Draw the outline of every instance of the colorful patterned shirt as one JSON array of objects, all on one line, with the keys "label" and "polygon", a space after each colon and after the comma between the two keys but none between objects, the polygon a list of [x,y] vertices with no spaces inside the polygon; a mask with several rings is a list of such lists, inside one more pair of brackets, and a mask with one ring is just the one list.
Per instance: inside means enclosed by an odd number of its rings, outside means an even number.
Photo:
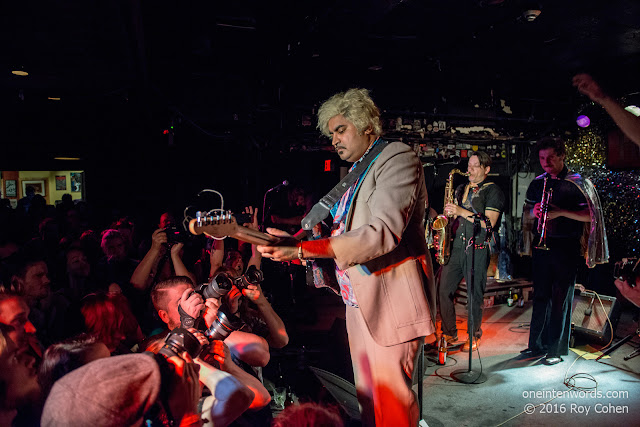
[{"label": "colorful patterned shirt", "polygon": [[[346,231],[346,220],[352,201],[353,197],[357,190],[362,180],[377,157],[375,157],[367,169],[358,179],[344,194],[339,202],[331,208],[331,213],[334,219],[331,236],[338,236]],[[340,288],[340,292],[344,303],[353,307],[358,307],[356,299],[347,270],[340,270],[336,265],[336,277]],[[350,173],[366,155],[380,140],[379,137],[367,150],[360,159],[353,164],[349,171]]]}]

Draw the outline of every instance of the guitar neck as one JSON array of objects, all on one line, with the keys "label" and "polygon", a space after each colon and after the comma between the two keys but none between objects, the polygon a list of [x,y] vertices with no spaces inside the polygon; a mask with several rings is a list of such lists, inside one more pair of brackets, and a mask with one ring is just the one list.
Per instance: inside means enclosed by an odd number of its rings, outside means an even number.
[{"label": "guitar neck", "polygon": [[237,230],[232,234],[228,236],[241,241],[256,245],[275,245],[283,240],[282,238],[261,232],[257,230],[241,226],[237,226]]},{"label": "guitar neck", "polygon": [[218,218],[192,219],[189,224],[189,230],[193,235],[205,234],[211,237],[218,238],[230,237],[245,242],[256,245],[285,246],[296,246],[297,240],[292,237],[280,237],[269,234],[250,228],[238,225],[232,216]]}]

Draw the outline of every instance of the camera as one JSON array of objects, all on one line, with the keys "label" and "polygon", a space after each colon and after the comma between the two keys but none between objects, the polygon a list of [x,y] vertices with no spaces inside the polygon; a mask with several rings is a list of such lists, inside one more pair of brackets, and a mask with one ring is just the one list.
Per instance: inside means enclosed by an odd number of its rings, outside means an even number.
[{"label": "camera", "polygon": [[636,279],[640,272],[640,259],[636,258],[623,258],[622,261],[616,262],[614,266],[614,270],[613,274],[614,278],[622,281],[626,281],[628,285],[632,288],[636,286]]},{"label": "camera", "polygon": [[224,341],[232,331],[244,329],[245,324],[239,317],[233,314],[227,313],[228,309],[226,305],[222,305],[218,310],[216,317],[210,327],[204,333],[207,338],[214,340],[219,340]]},{"label": "camera", "polygon": [[202,346],[200,342],[191,332],[186,329],[178,327],[172,330],[165,339],[165,344],[158,352],[158,354],[163,355],[167,359],[174,356],[180,357],[185,351],[194,359],[199,355],[202,349]]},{"label": "camera", "polygon": [[225,272],[219,273],[213,277],[209,283],[201,285],[201,286],[195,290],[206,299],[211,298],[219,298],[227,294],[234,285],[239,289],[245,289],[249,284],[257,285],[263,281],[264,277],[262,271],[253,266],[250,266],[245,274],[239,277],[233,277]]},{"label": "camera", "polygon": [[171,246],[177,243],[186,243],[191,237],[191,235],[185,231],[178,228],[174,226],[170,226],[163,230],[167,237],[167,244]]}]

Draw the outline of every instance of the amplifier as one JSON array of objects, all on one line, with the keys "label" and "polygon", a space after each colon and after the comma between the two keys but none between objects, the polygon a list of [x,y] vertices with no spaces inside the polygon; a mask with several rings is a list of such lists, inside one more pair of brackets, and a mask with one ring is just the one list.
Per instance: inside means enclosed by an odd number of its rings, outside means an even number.
[{"label": "amplifier", "polygon": [[586,291],[574,296],[571,320],[576,335],[584,335],[597,341],[605,343],[610,340],[612,331],[606,316],[608,316],[615,330],[617,315],[618,305],[615,297],[600,295],[600,301],[595,293]]}]

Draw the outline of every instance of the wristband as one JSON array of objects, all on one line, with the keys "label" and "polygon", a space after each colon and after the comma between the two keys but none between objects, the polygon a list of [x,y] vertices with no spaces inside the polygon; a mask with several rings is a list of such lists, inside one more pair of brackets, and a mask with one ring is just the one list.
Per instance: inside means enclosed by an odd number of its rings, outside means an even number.
[{"label": "wristband", "polygon": [[180,317],[181,327],[186,328],[191,328],[194,326],[195,322],[196,319],[185,312],[182,308],[180,304],[178,306],[178,310]]},{"label": "wristband", "polygon": [[301,261],[313,261],[313,259],[309,258],[305,258],[303,254],[302,246],[302,242],[301,242],[299,247],[298,245],[298,259]]}]

